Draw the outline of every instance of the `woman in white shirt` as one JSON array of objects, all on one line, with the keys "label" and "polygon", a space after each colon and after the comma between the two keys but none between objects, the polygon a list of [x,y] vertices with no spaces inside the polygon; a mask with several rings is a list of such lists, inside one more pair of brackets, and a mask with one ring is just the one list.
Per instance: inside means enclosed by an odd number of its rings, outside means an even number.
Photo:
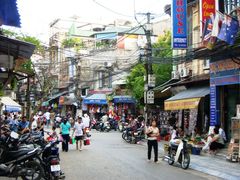
[{"label": "woman in white shirt", "polygon": [[152,160],[151,159],[151,155],[152,147],[154,148],[154,156],[155,154],[154,161],[156,163],[158,163],[158,145],[157,138],[159,135],[159,129],[158,129],[156,120],[152,120],[151,125],[146,131],[146,133],[148,137],[148,161]]}]

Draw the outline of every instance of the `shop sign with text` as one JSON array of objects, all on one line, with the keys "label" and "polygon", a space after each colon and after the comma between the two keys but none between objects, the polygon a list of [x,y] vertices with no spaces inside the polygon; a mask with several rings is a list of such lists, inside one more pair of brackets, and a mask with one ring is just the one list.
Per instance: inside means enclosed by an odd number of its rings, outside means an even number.
[{"label": "shop sign with text", "polygon": [[172,0],[172,39],[172,48],[177,49],[183,49],[187,48],[187,0]]},{"label": "shop sign with text", "polygon": [[202,10],[201,14],[202,12],[202,17],[201,19],[203,23],[204,23],[207,21],[205,20],[211,17],[211,14],[215,15],[215,0],[202,0],[200,1]]}]

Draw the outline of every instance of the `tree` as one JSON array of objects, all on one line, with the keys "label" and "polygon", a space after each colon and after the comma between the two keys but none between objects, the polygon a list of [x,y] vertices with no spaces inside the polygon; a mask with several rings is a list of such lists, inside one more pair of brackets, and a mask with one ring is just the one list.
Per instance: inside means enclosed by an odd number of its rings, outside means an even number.
[{"label": "tree", "polygon": [[35,45],[36,46],[35,51],[35,53],[40,53],[42,55],[44,52],[44,47],[42,45],[40,40],[35,37],[23,34],[20,34],[6,29],[2,29],[3,34],[6,36],[17,39],[23,41],[31,43]]},{"label": "tree", "polygon": [[62,43],[62,46],[65,48],[73,48],[78,52],[82,47],[83,49],[83,43],[82,39],[75,37],[69,37],[71,38],[64,39]]},{"label": "tree", "polygon": [[143,64],[138,63],[131,71],[130,74],[127,78],[127,88],[130,92],[131,90],[132,95],[139,101],[143,98],[144,90],[144,76],[146,72],[144,67]]},{"label": "tree", "polygon": [[[131,70],[130,74],[127,78],[127,88],[138,101],[139,102],[144,102],[140,100],[142,100],[144,96],[144,76],[146,73],[144,65],[139,63]],[[172,57],[171,40],[171,34],[168,30],[163,36],[160,36],[157,43],[153,44],[153,49],[157,49],[157,50],[153,52],[153,56],[156,57],[163,58],[167,58]],[[156,86],[157,86],[165,82],[171,78],[172,65],[170,61],[169,63],[165,64],[153,64],[153,73],[155,74],[156,78]]]}]

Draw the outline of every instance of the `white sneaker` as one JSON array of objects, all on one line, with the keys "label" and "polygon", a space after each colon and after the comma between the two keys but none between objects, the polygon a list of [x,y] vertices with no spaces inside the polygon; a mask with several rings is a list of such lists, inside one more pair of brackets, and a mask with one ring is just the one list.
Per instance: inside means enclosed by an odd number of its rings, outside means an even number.
[{"label": "white sneaker", "polygon": [[147,162],[151,162],[151,159],[147,159]]},{"label": "white sneaker", "polygon": [[82,151],[82,148],[80,148],[79,151]]}]

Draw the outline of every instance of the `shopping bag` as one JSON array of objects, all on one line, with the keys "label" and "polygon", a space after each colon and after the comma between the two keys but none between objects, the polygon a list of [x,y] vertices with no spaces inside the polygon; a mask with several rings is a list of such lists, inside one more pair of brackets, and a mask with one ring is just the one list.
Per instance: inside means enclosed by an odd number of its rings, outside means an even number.
[{"label": "shopping bag", "polygon": [[87,146],[85,145],[90,145],[90,139],[88,138],[86,139],[84,139],[84,145]]},{"label": "shopping bag", "polygon": [[70,136],[69,143],[72,144],[73,144],[73,141],[71,137]]},{"label": "shopping bag", "polygon": [[59,141],[62,142],[63,142],[63,138],[61,134],[59,136]]},{"label": "shopping bag", "polygon": [[75,144],[76,143],[76,139],[74,138],[72,138],[72,144]]}]

